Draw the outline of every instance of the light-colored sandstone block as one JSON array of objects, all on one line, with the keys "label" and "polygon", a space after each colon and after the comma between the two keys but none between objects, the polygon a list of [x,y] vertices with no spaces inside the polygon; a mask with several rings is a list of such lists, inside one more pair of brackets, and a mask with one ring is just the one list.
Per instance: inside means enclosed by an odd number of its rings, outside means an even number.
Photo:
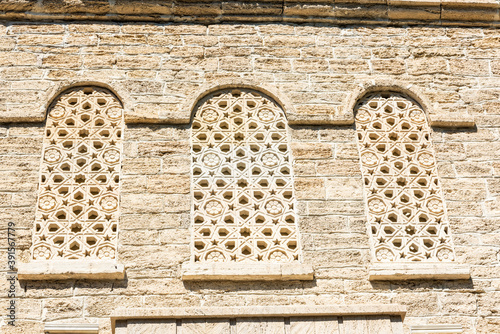
[{"label": "light-colored sandstone block", "polygon": [[464,114],[455,115],[453,114],[430,114],[430,125],[438,127],[474,127],[476,123],[473,116]]},{"label": "light-colored sandstone block", "polygon": [[132,334],[176,334],[176,324],[175,320],[162,320],[164,321],[156,320],[145,320],[141,321],[127,321],[127,333]]},{"label": "light-colored sandstone block", "polygon": [[431,324],[427,325],[414,325],[410,326],[410,333],[413,334],[417,334],[438,333],[445,333],[449,334],[456,333],[462,333],[463,331],[462,325],[458,324]]},{"label": "light-colored sandstone block", "polygon": [[338,334],[339,332],[339,318],[335,317],[292,317],[290,320],[290,333],[293,334],[323,334],[321,333]]},{"label": "light-colored sandstone block", "polygon": [[44,332],[48,334],[68,334],[72,333],[85,334],[97,334],[99,331],[99,324],[45,324]]},{"label": "light-colored sandstone block", "polygon": [[380,263],[372,264],[369,268],[369,280],[373,281],[380,280],[396,280],[423,279],[464,280],[470,278],[470,267],[471,266],[453,263]]},{"label": "light-colored sandstone block", "polygon": [[201,315],[203,318],[250,317],[303,317],[308,316],[312,317],[327,316],[364,316],[387,315],[404,317],[407,311],[406,307],[398,304],[367,304],[333,305],[328,304],[326,305],[292,305],[270,306],[249,306],[227,307],[180,307],[158,308],[117,308],[111,315],[111,320],[116,321],[128,319],[145,319],[200,318]]},{"label": "light-colored sandstone block", "polygon": [[[352,313],[347,310],[341,310],[339,314],[314,316],[314,314],[301,314],[312,310],[307,306],[300,306],[290,312],[294,314],[287,313],[286,307],[280,308],[286,313],[278,314],[252,314],[253,307],[238,308],[231,314],[226,314],[227,307],[191,308],[193,312],[199,311],[198,317],[189,315],[179,309],[183,314],[176,319],[165,315],[152,319],[144,315],[132,318],[112,319],[112,330],[114,334],[121,334],[125,333],[134,334],[173,334],[177,333],[188,334],[210,333],[225,334],[250,334],[254,333],[281,334],[332,334],[347,333],[366,334],[370,333],[399,334],[403,333],[401,322],[402,315],[393,315],[380,312],[376,314],[362,314]],[[355,308],[366,306],[376,307],[380,305],[355,305]],[[328,305],[324,307],[329,311],[333,308]],[[222,314],[212,313],[218,311]]]},{"label": "light-colored sandstone block", "polygon": [[32,261],[28,263],[19,263],[18,272],[18,280],[53,280],[76,279],[123,279],[125,274],[125,270],[124,266],[113,261],[87,260],[86,261],[72,260],[53,260],[49,261]]},{"label": "light-colored sandstone block", "polygon": [[182,265],[182,280],[198,280],[202,281],[217,280],[241,281],[272,280],[312,280],[314,277],[314,272],[311,265],[301,264],[257,263],[204,263],[202,264],[191,263]]}]

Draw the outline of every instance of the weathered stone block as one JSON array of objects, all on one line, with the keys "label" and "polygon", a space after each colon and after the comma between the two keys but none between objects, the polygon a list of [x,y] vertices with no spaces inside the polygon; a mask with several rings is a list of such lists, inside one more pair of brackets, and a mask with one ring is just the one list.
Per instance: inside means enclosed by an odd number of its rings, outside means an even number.
[{"label": "weathered stone block", "polygon": [[123,159],[122,173],[127,174],[155,174],[161,171],[161,158],[143,158],[139,157],[137,158]]},{"label": "weathered stone block", "polygon": [[157,156],[161,157],[170,155],[175,154],[187,154],[189,151],[189,146],[188,142],[182,141],[159,141],[155,142],[139,142],[138,147],[138,152],[140,156]]},{"label": "weathered stone block", "polygon": [[332,147],[330,144],[322,143],[292,143],[291,146],[293,155],[295,159],[312,159],[331,158],[333,153]]},{"label": "weathered stone block", "polygon": [[317,178],[295,178],[295,187],[297,199],[325,199],[325,183],[323,179]]},{"label": "weathered stone block", "polygon": [[161,193],[184,194],[189,193],[190,189],[190,176],[160,175],[156,175],[152,176],[148,176],[147,181],[147,191],[154,193]]},{"label": "weathered stone block", "polygon": [[145,213],[164,212],[164,208],[163,197],[162,195],[142,193],[143,194],[123,194],[121,197],[121,205],[123,213]]},{"label": "weathered stone block", "polygon": [[363,198],[363,185],[361,179],[357,178],[350,178],[337,177],[333,178],[326,178],[326,199],[340,200],[341,199],[352,199],[359,200]]}]

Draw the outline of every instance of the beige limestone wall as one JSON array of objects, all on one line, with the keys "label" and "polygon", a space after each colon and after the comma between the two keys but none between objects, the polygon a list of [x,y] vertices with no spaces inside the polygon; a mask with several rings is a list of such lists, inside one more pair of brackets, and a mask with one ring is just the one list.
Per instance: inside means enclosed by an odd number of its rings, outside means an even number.
[{"label": "beige limestone wall", "polygon": [[[109,333],[109,314],[119,307],[143,307],[395,303],[409,306],[405,326],[430,323],[460,323],[466,333],[493,333],[500,328],[500,137],[500,31],[493,29],[426,27],[337,27],[285,24],[213,25],[151,24],[14,24],[0,25],[0,113],[6,121],[24,121],[0,126],[0,216],[2,233],[6,234],[6,222],[17,223],[18,261],[28,262],[35,203],[46,105],[67,85],[82,82],[99,82],[115,91],[124,103],[130,120],[125,130],[118,254],[128,273],[125,281],[67,281],[47,282],[27,281],[17,285],[18,327],[0,327],[8,333],[42,333],[43,322],[100,322],[103,333]],[[349,95],[362,83],[386,79],[417,87],[435,112],[474,115],[477,127],[462,129],[434,128],[432,134],[459,262],[472,265],[472,280],[458,281],[369,282],[367,268],[370,262],[359,164],[354,125],[290,125],[304,262],[314,265],[316,280],[307,282],[181,282],[180,265],[189,259],[190,207],[189,104],[200,92],[225,80],[244,81],[272,88],[303,119],[341,114]],[[3,264],[0,280],[1,291],[7,290],[6,268]],[[141,120],[178,124],[131,124]],[[9,299],[2,293],[0,303],[4,311]],[[6,244],[1,245],[2,264],[6,258]]]}]

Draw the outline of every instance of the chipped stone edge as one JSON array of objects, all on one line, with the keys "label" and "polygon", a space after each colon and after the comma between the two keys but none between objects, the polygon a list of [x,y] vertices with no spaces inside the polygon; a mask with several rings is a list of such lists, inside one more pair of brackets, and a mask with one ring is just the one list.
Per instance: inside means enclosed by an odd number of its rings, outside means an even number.
[{"label": "chipped stone edge", "polygon": [[45,324],[44,329],[44,333],[51,334],[66,334],[70,333],[87,334],[97,334],[99,331],[99,324]]},{"label": "chipped stone edge", "polygon": [[182,264],[182,280],[187,281],[203,281],[220,280],[241,281],[276,280],[280,281],[297,280],[314,280],[314,271],[311,265],[303,264],[294,264],[288,263],[284,264],[274,263],[251,264],[245,263],[206,263],[200,264],[194,263]]},{"label": "chipped stone edge", "polygon": [[125,275],[125,270],[124,265],[119,264],[114,261],[88,260],[59,260],[55,261],[49,260],[47,261],[32,261],[28,263],[19,263],[17,272],[19,280],[54,280],[77,279],[108,280],[115,280],[124,279]]},{"label": "chipped stone edge", "polygon": [[342,114],[346,115],[350,114],[354,124],[354,109],[359,100],[369,93],[388,91],[392,91],[406,95],[418,102],[426,114],[429,121],[430,126],[439,127],[455,128],[460,127],[475,127],[475,121],[473,116],[464,113],[450,114],[443,113],[439,110],[439,106],[436,102],[433,106],[430,101],[420,88],[413,84],[408,84],[398,80],[390,79],[374,79],[374,80],[359,82],[356,87],[346,98],[343,104],[343,109]]},{"label": "chipped stone edge", "polygon": [[454,280],[461,280],[470,279],[470,266],[468,265],[453,263],[452,262],[446,263],[441,262],[437,263],[378,263],[372,264],[369,268],[369,281],[384,280],[402,280],[425,279]]}]

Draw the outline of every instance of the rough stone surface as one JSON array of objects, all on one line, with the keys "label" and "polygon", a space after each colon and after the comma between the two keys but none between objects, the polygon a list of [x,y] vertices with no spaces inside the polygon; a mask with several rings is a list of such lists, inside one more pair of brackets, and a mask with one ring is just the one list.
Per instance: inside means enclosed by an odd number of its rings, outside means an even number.
[{"label": "rough stone surface", "polygon": [[117,264],[112,261],[95,261],[79,261],[79,263],[69,260],[61,260],[57,261],[42,261],[19,264],[18,273],[19,280],[50,280],[80,279],[105,280],[123,279],[125,275],[124,265]]},{"label": "rough stone surface", "polygon": [[[125,280],[91,280],[75,277],[65,280],[24,280],[15,284],[18,304],[16,327],[8,327],[5,312],[1,314],[0,331],[8,333],[43,333],[44,322],[91,323],[100,325],[100,333],[111,333],[110,315],[118,308],[229,306],[396,304],[406,305],[408,312],[403,324],[406,333],[412,325],[461,324],[465,333],[496,333],[500,325],[500,160],[500,34],[496,26],[498,19],[498,2],[400,1],[363,1],[362,5],[344,2],[323,2],[285,3],[287,7],[280,21],[273,19],[282,8],[269,1],[259,6],[223,3],[164,2],[156,7],[153,1],[88,1],[18,1],[0,1],[3,21],[0,25],[0,176],[0,225],[5,237],[9,220],[16,224],[16,261],[26,263],[30,261],[46,112],[58,95],[74,85],[101,86],[111,91],[123,105],[125,118],[116,260],[127,270]],[[182,265],[190,262],[191,250],[191,114],[198,100],[218,90],[236,87],[259,90],[276,101],[286,114],[295,188],[297,221],[304,264],[314,266],[315,279],[310,281],[182,281]],[[470,265],[471,279],[455,280],[420,279],[395,281],[369,281],[371,255],[353,110],[359,98],[378,89],[389,89],[416,100],[429,115],[437,169],[458,264]],[[246,10],[261,22],[235,22],[240,15],[224,24],[209,19]],[[0,290],[8,291],[7,244],[1,243]],[[79,21],[82,3],[89,5],[101,21]],[[149,12],[148,23],[126,21],[140,12]],[[0,298],[3,311],[10,300],[5,293]],[[66,15],[72,20],[44,21]],[[130,15],[111,19],[108,13]],[[356,319],[348,319],[346,326],[356,326]],[[45,11],[37,17],[25,12]],[[136,4],[136,12],[127,3]]]}]

